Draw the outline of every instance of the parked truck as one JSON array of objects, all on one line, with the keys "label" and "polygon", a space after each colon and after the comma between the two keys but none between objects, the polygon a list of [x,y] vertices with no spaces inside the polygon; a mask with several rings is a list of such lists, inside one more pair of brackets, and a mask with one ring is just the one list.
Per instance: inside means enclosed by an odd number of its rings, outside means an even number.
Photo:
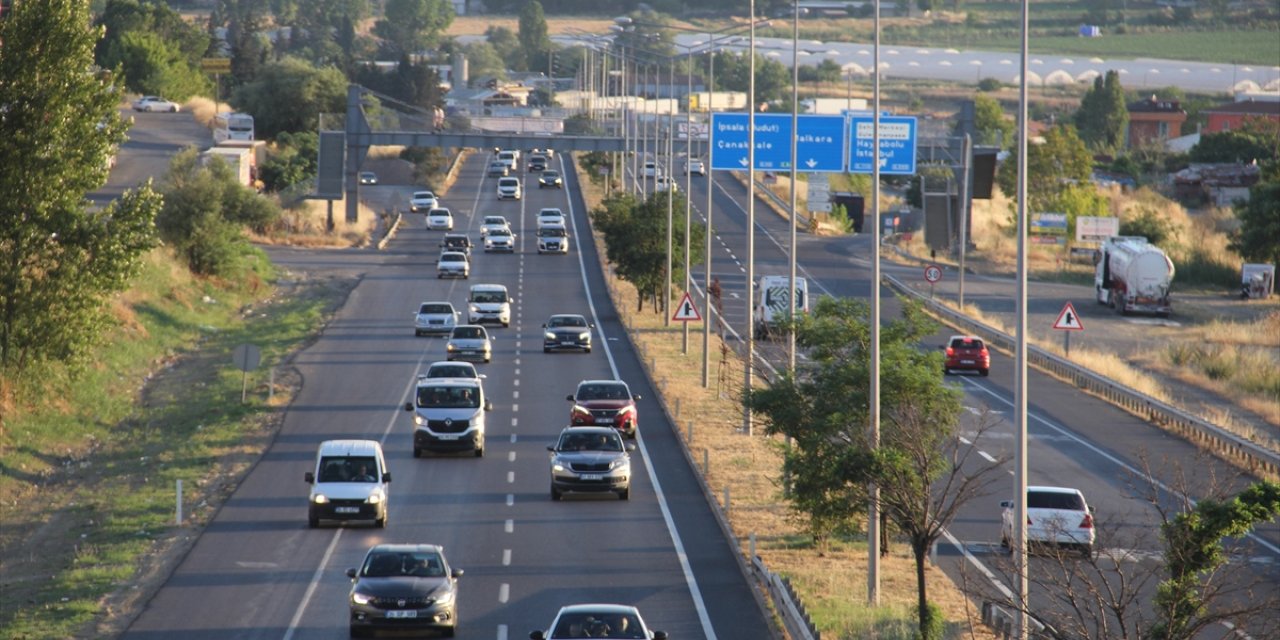
[{"label": "parked truck", "polygon": [[[766,275],[759,278],[755,286],[754,334],[757,339],[765,339],[778,332],[780,324],[790,316],[791,308],[789,292],[790,277],[782,275]],[[806,313],[808,309],[807,281],[798,276],[795,280],[795,308],[797,314]]]},{"label": "parked truck", "polygon": [[688,111],[706,111],[710,110],[721,111],[745,109],[747,104],[747,96],[745,92],[719,91],[715,92],[694,92],[688,95]]},{"label": "parked truck", "polygon": [[249,188],[257,188],[256,175],[255,150],[251,148],[243,148],[216,146],[201,152],[200,159],[202,166],[206,166],[216,158],[223,160],[236,176],[239,182]]},{"label": "parked truck", "polygon": [[855,111],[866,111],[868,107],[867,99],[859,98],[810,98],[801,100],[802,113],[815,114],[838,115],[848,110]]},{"label": "parked truck", "polygon": [[1166,318],[1171,312],[1170,287],[1175,271],[1174,265],[1167,255],[1158,247],[1149,243],[1145,237],[1135,236],[1113,236],[1103,242],[1096,254],[1095,288],[1098,303],[1113,307],[1121,316],[1132,312],[1149,313]]}]

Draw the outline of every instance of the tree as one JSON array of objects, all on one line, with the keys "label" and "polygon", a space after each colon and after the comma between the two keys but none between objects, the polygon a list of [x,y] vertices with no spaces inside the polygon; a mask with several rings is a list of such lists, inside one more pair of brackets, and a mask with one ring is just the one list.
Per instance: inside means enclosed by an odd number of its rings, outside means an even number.
[{"label": "tree", "polygon": [[451,4],[448,0],[387,0],[384,11],[384,18],[377,21],[374,26],[374,33],[385,40],[395,55],[413,54],[437,40],[439,36],[452,22],[455,16]]},{"label": "tree", "polygon": [[110,0],[95,23],[105,28],[105,36],[95,45],[95,59],[100,68],[120,69],[126,86],[133,92],[162,95],[181,101],[198,94],[208,94],[211,84],[198,65],[211,43],[209,35],[196,26],[187,22],[176,12],[162,4],[141,4],[136,0]]},{"label": "tree", "polygon": [[765,388],[751,391],[745,402],[764,419],[767,432],[787,436],[794,441],[784,455],[784,474],[792,481],[791,505],[809,517],[811,531],[819,536],[849,524],[864,511],[868,482],[880,487],[883,511],[909,539],[917,567],[917,600],[921,637],[936,638],[935,612],[928,604],[924,567],[929,549],[963,504],[978,496],[998,477],[999,461],[977,462],[977,442],[993,420],[977,426],[973,439],[962,443],[958,430],[962,409],[960,392],[942,382],[940,353],[922,351],[918,344],[934,332],[938,325],[915,303],[905,302],[902,317],[884,326],[880,338],[880,395],[883,408],[880,447],[872,448],[868,438],[871,335],[868,305],[860,300],[822,298],[810,313],[789,323],[796,336],[796,345],[809,355],[809,365],[801,375],[784,373]]},{"label": "tree", "polygon": [[148,185],[129,192],[102,212],[87,208],[85,194],[103,185],[107,177],[106,159],[123,140],[128,126],[119,116],[120,88],[108,73],[93,73],[94,45],[103,29],[92,28],[87,4],[76,0],[49,0],[38,3],[15,3],[0,24],[0,105],[4,105],[0,126],[0,368],[17,373],[34,364],[52,361],[78,362],[112,322],[105,308],[112,295],[126,288],[138,269],[142,254],[155,246],[153,220],[160,201]]},{"label": "tree", "polygon": [[318,134],[314,130],[295,133],[285,132],[276,137],[276,144],[268,159],[259,169],[259,175],[267,192],[277,192],[315,177],[318,154]]},{"label": "tree", "polygon": [[1118,72],[1114,70],[1108,70],[1104,77],[1096,77],[1092,88],[1087,91],[1075,116],[1075,123],[1081,138],[1090,146],[1101,151],[1111,152],[1122,147],[1125,139],[1129,117],[1123,89]]},{"label": "tree", "polygon": [[[1250,188],[1250,196],[1247,202],[1238,203],[1235,208],[1235,213],[1241,224],[1240,228],[1232,235],[1230,248],[1248,260],[1280,265],[1280,177],[1273,177],[1271,180],[1260,182]],[[1280,165],[1279,160],[1271,165]]]},{"label": "tree", "polygon": [[1200,140],[1190,151],[1190,161],[1205,163],[1249,163],[1255,161],[1264,162],[1276,159],[1280,153],[1280,122],[1263,118],[1247,118],[1242,127],[1235,130],[1203,134]]},{"label": "tree", "polygon": [[[1045,143],[1028,145],[1028,173],[1027,184],[1028,206],[1031,211],[1053,211],[1046,206],[1049,199],[1073,185],[1088,185],[1092,169],[1092,157],[1073,127],[1060,125],[1045,132]],[[997,178],[1001,190],[1008,196],[1016,195],[1017,179],[1017,160],[1015,152],[1002,163]]]},{"label": "tree", "polygon": [[552,49],[552,43],[548,34],[548,29],[542,6],[537,0],[533,0],[524,6],[519,15],[517,35],[522,55],[529,70],[549,71],[549,59]]},{"label": "tree", "polygon": [[259,0],[219,0],[215,14],[211,16],[210,27],[214,26],[213,17],[219,17],[222,26],[227,28],[227,40],[231,54],[231,77],[234,84],[238,85],[253,81],[265,60],[267,45],[262,33],[265,20],[265,10]]},{"label": "tree", "polygon": [[468,62],[469,75],[473,78],[491,76],[505,79],[507,64],[494,46],[488,42],[471,42],[461,46],[461,52],[465,55]]},{"label": "tree", "polygon": [[[756,103],[768,103],[780,101],[785,97],[789,102],[791,74],[787,67],[776,61],[758,54],[756,62]],[[717,84],[726,90],[747,92],[748,88],[749,74],[748,53],[722,53],[716,57],[716,74]]]},{"label": "tree", "polygon": [[319,68],[306,61],[291,56],[280,61],[267,64],[260,71],[257,79],[241,87],[235,92],[232,102],[238,110],[252,114],[255,119],[255,130],[263,137],[272,138],[281,133],[314,130],[320,113],[344,112],[346,106],[347,80],[345,75],[335,67]]},{"label": "tree", "polygon": [[977,139],[974,144],[989,145],[998,145],[1003,148],[1007,148],[1014,140],[1015,130],[1014,122],[1006,118],[999,101],[992,97],[983,94],[979,94],[974,96],[974,106],[975,128],[977,132]]},{"label": "tree", "polygon": [[[593,219],[604,236],[608,261],[614,264],[619,277],[631,283],[637,288],[638,310],[642,310],[645,298],[655,300],[655,313],[664,310],[666,305],[657,303],[658,297],[663,290],[663,273],[666,267],[667,197],[666,192],[655,192],[642,201],[630,194],[618,193],[606,198],[592,213]],[[672,231],[672,283],[683,283],[684,224],[674,224]],[[698,264],[703,258],[703,251],[705,228],[699,224],[692,226],[690,264]],[[673,211],[683,211],[685,206],[684,193],[678,192],[673,195]]]},{"label": "tree", "polygon": [[485,32],[486,42],[491,45],[505,63],[506,67],[515,70],[528,68],[520,58],[520,44],[516,34],[506,27],[496,26],[489,26]]}]

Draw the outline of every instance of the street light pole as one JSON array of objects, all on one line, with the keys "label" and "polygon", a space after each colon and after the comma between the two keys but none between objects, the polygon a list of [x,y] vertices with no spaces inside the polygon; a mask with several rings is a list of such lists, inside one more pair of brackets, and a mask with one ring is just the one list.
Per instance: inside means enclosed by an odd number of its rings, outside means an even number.
[{"label": "street light pole", "polygon": [[709,388],[710,333],[712,318],[712,247],[713,227],[712,222],[713,210],[714,170],[711,166],[711,151],[714,140],[714,129],[711,124],[714,107],[714,66],[715,46],[714,34],[711,38],[711,48],[709,52],[709,66],[707,118],[707,203],[705,211],[706,227],[704,266],[704,313],[703,342],[702,385],[704,389]]},{"label": "street light pole", "polygon": [[[798,33],[800,6],[798,1],[793,3],[792,79],[792,107],[790,157],[790,177],[789,258],[789,320],[794,322],[797,310],[796,294],[797,266],[797,244],[798,164],[798,86],[799,82]],[[796,363],[796,339],[794,327],[787,332],[788,342],[788,372],[794,376]],[[784,491],[788,490],[790,482],[785,482]]]},{"label": "street light pole", "polygon": [[[755,343],[754,328],[754,309],[755,301],[754,280],[755,194],[755,114],[756,110],[755,75],[756,70],[755,57],[756,23],[755,0],[749,0],[750,41],[749,48],[748,117],[748,212],[746,246],[747,269],[746,280],[746,323],[744,335],[746,340],[743,397],[749,397],[753,386],[753,372]],[[753,436],[752,413],[749,403],[744,402],[743,431],[747,436]]]},{"label": "street light pole", "polygon": [[[663,309],[664,313],[664,326],[669,327],[672,320],[669,308],[671,297],[673,254],[673,204],[674,178],[670,174],[673,166],[672,115],[669,109],[666,115],[667,131],[666,165],[667,179],[667,238]],[[669,72],[667,84],[670,89],[674,72],[674,56],[669,59]],[[655,191],[659,180],[660,164],[655,161]],[[660,93],[655,82],[655,98],[660,98]],[[655,110],[657,104],[655,99]]]},{"label": "street light pole", "polygon": [[[871,244],[870,331],[869,446],[873,450],[878,449],[880,438],[880,301],[881,274],[880,265],[880,217],[879,213],[880,169],[880,76],[879,72],[880,56],[880,2],[874,2],[873,32],[874,31],[872,80],[873,84],[872,185],[872,221],[873,231]],[[872,606],[878,606],[880,601],[880,546],[881,540],[879,486],[872,482],[869,488],[868,526],[868,603]]]},{"label": "street light pole", "polygon": [[[685,125],[686,141],[685,162],[686,184],[685,199],[686,203],[684,245],[684,291],[687,296],[691,288],[691,223],[691,179],[690,162],[692,158],[693,136],[691,111],[687,102],[685,109],[686,114]],[[686,101],[691,97],[692,87],[692,68],[694,63],[691,50],[687,62],[687,74]],[[689,331],[689,322],[683,322],[681,355],[688,355]],[[704,318],[705,323],[710,318]]]}]

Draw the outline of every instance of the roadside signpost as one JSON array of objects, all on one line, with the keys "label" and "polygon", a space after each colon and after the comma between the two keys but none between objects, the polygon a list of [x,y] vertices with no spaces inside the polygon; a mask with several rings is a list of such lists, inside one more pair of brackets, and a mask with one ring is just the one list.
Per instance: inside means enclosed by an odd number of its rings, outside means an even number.
[{"label": "roadside signpost", "polygon": [[677,307],[675,313],[672,318],[674,321],[691,322],[696,322],[701,321],[701,317],[693,301],[689,292],[686,292]]},{"label": "roadside signpost", "polygon": [[[882,175],[911,175],[916,174],[917,118],[909,116],[881,116],[879,120],[880,124],[880,171]],[[859,115],[851,117],[850,172],[868,174],[874,173],[872,164],[874,135],[873,115]]]},{"label": "roadside signpost", "polygon": [[1064,331],[1064,352],[1068,358],[1070,354],[1070,336],[1073,331],[1083,331],[1084,328],[1072,303],[1067,301],[1058,316],[1052,329]]},{"label": "roadside signpost", "polygon": [[832,206],[830,200],[830,189],[829,180],[827,176],[823,174],[814,174],[809,177],[807,191],[807,207],[810,212],[817,212],[830,213]]},{"label": "roadside signpost", "polygon": [[[844,120],[842,116],[820,115],[804,115],[797,118],[797,154],[800,160],[797,170],[809,172],[843,172],[845,164],[844,156],[845,136]],[[711,152],[711,170],[747,170],[749,114],[739,113],[713,113],[712,120],[714,142]],[[778,171],[790,169],[791,114],[755,114],[755,169],[759,171]]]},{"label": "roadside signpost", "polygon": [[257,368],[261,361],[261,349],[257,346],[246,342],[235,347],[233,351],[233,361],[237,369],[242,370],[242,404],[246,401],[247,385],[247,373]]},{"label": "roadside signpost", "polygon": [[934,285],[941,280],[943,272],[941,267],[937,265],[927,265],[924,270],[924,277],[930,284],[930,299],[934,298]]}]

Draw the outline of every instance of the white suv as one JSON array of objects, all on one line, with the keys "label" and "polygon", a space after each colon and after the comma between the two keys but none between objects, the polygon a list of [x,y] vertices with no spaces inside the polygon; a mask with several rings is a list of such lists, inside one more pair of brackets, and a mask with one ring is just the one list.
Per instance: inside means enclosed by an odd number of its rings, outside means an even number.
[{"label": "white suv", "polygon": [[485,448],[485,413],[492,410],[492,403],[485,398],[481,379],[445,378],[428,378],[420,375],[417,382],[415,401],[404,404],[405,411],[414,413],[414,431],[413,454],[415,458],[421,457],[425,451],[473,451],[475,457],[483,457]]},{"label": "white suv", "polygon": [[385,527],[387,519],[389,486],[391,479],[380,444],[372,440],[331,440],[321,443],[316,456],[313,469],[304,474],[305,481],[310,484],[308,524],[312,528],[317,528],[322,520],[344,521],[370,520],[379,528]]},{"label": "white suv", "polygon": [[[1077,548],[1085,557],[1091,557],[1095,541],[1095,528],[1092,508],[1088,506],[1082,493],[1073,488],[1042,486],[1027,486],[1027,540],[1029,545],[1035,543]],[[1015,514],[1015,505],[1012,500],[1001,501],[1002,513],[1002,546],[1008,547],[1016,535],[1014,526]]]},{"label": "white suv", "polygon": [[540,228],[547,225],[567,226],[566,218],[563,212],[558,208],[542,208],[537,215],[537,227]]},{"label": "white suv", "polygon": [[569,237],[566,229],[563,225],[553,224],[548,224],[540,227],[537,232],[538,248],[538,253],[553,253],[568,254]]},{"label": "white suv", "polygon": [[511,199],[520,200],[522,197],[522,188],[519,178],[511,177],[503,177],[498,180],[496,192],[499,200],[506,199]]}]

